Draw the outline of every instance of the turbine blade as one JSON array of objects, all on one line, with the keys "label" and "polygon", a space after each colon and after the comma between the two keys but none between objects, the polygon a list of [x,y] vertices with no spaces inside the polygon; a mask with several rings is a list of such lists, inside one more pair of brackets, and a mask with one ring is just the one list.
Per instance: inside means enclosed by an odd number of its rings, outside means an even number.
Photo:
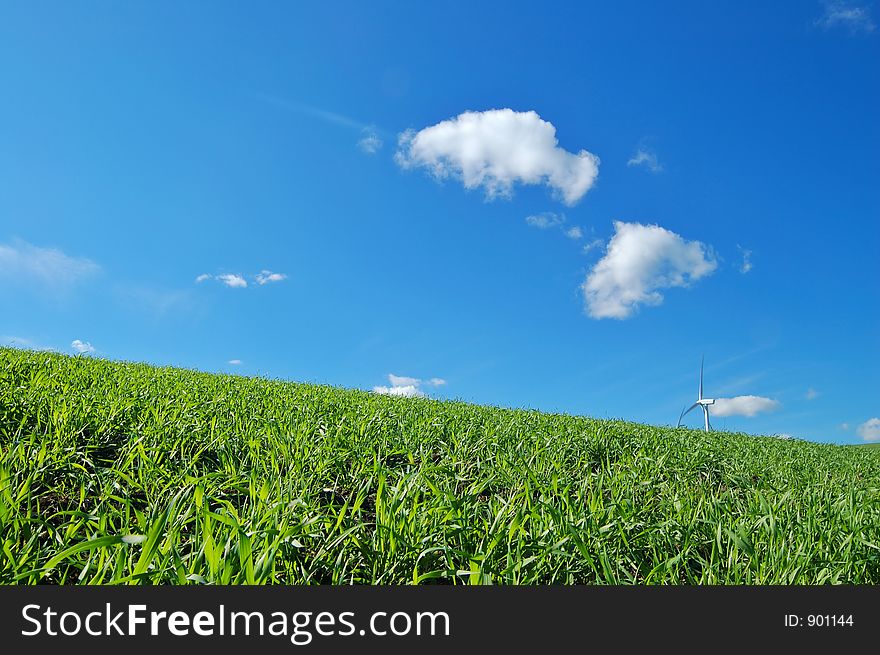
[{"label": "turbine blade", "polygon": [[682,413],[680,416],[679,421],[677,427],[680,427],[682,419],[686,415],[695,408],[699,406],[699,403],[694,403],[694,404],[685,410],[684,409]]},{"label": "turbine blade", "polygon": [[698,400],[702,400],[703,396],[703,372],[704,356],[702,356],[701,359],[700,377],[699,384]]}]

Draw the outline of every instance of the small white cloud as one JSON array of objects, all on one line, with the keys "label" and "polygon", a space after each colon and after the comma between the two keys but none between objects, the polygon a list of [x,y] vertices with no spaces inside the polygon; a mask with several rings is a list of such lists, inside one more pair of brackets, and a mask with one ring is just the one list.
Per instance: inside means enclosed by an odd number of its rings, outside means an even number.
[{"label": "small white cloud", "polygon": [[236,274],[221,274],[214,277],[225,285],[232,288],[245,288],[249,285],[243,276]]},{"label": "small white cloud", "polygon": [[778,433],[780,434],[772,435],[776,438],[784,440],[791,440],[795,438],[791,434],[785,433]]},{"label": "small white cloud", "polygon": [[604,246],[604,242],[601,238],[596,238],[591,241],[583,246],[583,252],[586,254],[596,249],[600,248]]},{"label": "small white cloud", "polygon": [[712,273],[718,266],[711,248],[698,241],[686,241],[680,236],[657,225],[646,225],[616,221],[614,235],[608,245],[606,254],[592,269],[582,286],[587,310],[591,317],[597,319],[611,318],[624,319],[632,315],[641,304],[660,305],[663,301],[662,289],[688,286],[693,282]]},{"label": "small white cloud", "polygon": [[361,150],[368,154],[374,154],[382,148],[383,142],[375,129],[376,128],[368,127],[362,130],[362,138],[358,141],[358,145]]},{"label": "small white cloud", "polygon": [[446,120],[418,131],[409,130],[401,134],[395,159],[402,168],[426,167],[436,178],[456,177],[467,189],[484,188],[487,198],[511,197],[515,184],[534,185],[543,184],[549,186],[568,205],[574,205],[591,189],[598,175],[599,158],[583,149],[576,154],[559,147],[555,127],[541,118],[535,111],[519,112],[506,108],[483,111],[467,111],[452,119]]},{"label": "small white cloud", "polygon": [[388,378],[391,384],[396,387],[418,385],[422,382],[420,379],[404,376],[398,376],[393,374],[389,374]]},{"label": "small white cloud", "polygon": [[213,276],[209,274],[201,274],[195,278],[195,282],[197,283],[201,283],[208,280],[212,279]]},{"label": "small white cloud", "polygon": [[0,282],[32,281],[52,289],[59,290],[67,288],[97,272],[100,268],[96,263],[89,259],[69,256],[57,248],[44,248],[16,239],[10,244],[0,244]]},{"label": "small white cloud", "polygon": [[581,228],[577,226],[573,226],[565,231],[565,235],[569,238],[573,240],[577,240],[582,238],[583,232]]},{"label": "small white cloud", "polygon": [[740,272],[744,274],[752,270],[753,266],[751,259],[752,251],[747,249],[742,248],[738,243],[737,248],[739,249],[742,256],[742,262],[740,268]]},{"label": "small white cloud", "polygon": [[873,417],[869,419],[857,427],[856,432],[864,441],[880,441],[880,418]]},{"label": "small white cloud", "polygon": [[851,428],[850,427],[849,423],[845,422],[844,422],[839,425],[839,429],[846,431],[847,431]]},{"label": "small white cloud", "polygon": [[84,342],[78,339],[76,339],[71,342],[71,348],[79,353],[95,353],[95,348],[88,342]]},{"label": "small white cloud", "polygon": [[823,15],[815,21],[815,25],[828,29],[839,27],[847,29],[853,34],[861,32],[868,33],[875,31],[876,27],[871,15],[870,7],[840,0],[824,1],[825,11]]},{"label": "small white cloud", "polygon": [[715,404],[710,407],[710,414],[717,417],[738,416],[752,417],[760,413],[769,412],[777,410],[781,405],[778,400],[752,395],[745,395],[729,398],[719,398],[715,400]]},{"label": "small white cloud", "polygon": [[242,360],[238,359],[232,359],[228,361],[228,364],[235,366],[238,366],[242,364]]},{"label": "small white cloud", "polygon": [[663,171],[663,167],[659,162],[655,153],[649,150],[640,147],[635,154],[628,160],[627,165],[630,166],[643,166],[653,173],[658,173]]},{"label": "small white cloud", "polygon": [[287,278],[286,274],[272,272],[264,269],[256,276],[256,280],[259,285],[264,285],[271,282],[278,282]]},{"label": "small white cloud", "polygon": [[377,386],[373,387],[373,392],[376,393],[386,395],[406,397],[426,397],[426,394],[418,389],[415,385],[404,385],[402,386]]},{"label": "small white cloud", "polygon": [[447,383],[444,379],[436,377],[427,380],[406,376],[400,376],[390,373],[387,377],[392,386],[374,386],[372,390],[376,393],[387,395],[410,397],[426,397],[426,393],[420,389],[423,386],[439,387]]},{"label": "small white cloud", "polygon": [[543,213],[527,216],[525,220],[528,225],[542,230],[560,227],[565,223],[566,219],[564,214],[559,214],[552,212],[543,212]]},{"label": "small white cloud", "polygon": [[820,396],[820,392],[819,392],[813,388],[810,388],[806,391],[805,396],[806,400],[813,400]]}]

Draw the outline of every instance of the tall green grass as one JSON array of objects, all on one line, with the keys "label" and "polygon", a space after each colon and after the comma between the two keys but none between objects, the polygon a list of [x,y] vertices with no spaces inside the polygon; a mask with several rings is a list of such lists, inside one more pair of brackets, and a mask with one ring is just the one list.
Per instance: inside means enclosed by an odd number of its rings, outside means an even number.
[{"label": "tall green grass", "polygon": [[0,582],[7,584],[271,583],[338,584],[500,583],[705,584],[880,583],[880,451],[629,423],[417,399],[390,398],[364,392],[0,348]]}]

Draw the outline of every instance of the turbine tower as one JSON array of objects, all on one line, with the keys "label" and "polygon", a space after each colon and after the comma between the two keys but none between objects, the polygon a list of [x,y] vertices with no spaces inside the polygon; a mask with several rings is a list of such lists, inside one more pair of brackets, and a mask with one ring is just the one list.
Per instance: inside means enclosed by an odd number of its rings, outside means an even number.
[{"label": "turbine tower", "polygon": [[703,362],[704,358],[701,358],[701,362],[698,397],[697,401],[687,409],[682,411],[678,422],[677,427],[681,427],[681,422],[684,416],[697,407],[701,407],[704,415],[704,423],[705,431],[709,433],[710,427],[708,406],[715,403],[715,399],[711,399],[703,398]]}]

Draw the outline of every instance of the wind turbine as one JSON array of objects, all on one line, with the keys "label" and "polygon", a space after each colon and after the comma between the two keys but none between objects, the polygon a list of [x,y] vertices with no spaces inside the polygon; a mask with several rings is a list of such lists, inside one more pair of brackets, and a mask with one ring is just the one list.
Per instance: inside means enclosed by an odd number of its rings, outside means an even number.
[{"label": "wind turbine", "polygon": [[700,376],[698,398],[695,403],[681,413],[677,427],[681,427],[681,422],[684,416],[697,407],[701,407],[704,414],[704,421],[705,431],[709,433],[710,427],[708,406],[715,403],[715,399],[711,399],[703,398],[703,358],[701,358]]}]

